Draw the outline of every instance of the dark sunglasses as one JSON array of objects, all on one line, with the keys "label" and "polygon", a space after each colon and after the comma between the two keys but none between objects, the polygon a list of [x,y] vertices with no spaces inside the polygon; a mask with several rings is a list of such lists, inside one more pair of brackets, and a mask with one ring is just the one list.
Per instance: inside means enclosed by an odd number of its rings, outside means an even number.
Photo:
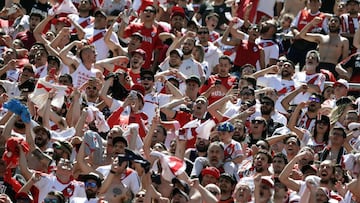
[{"label": "dark sunglasses", "polygon": [[153,77],[149,76],[149,77],[144,76],[140,78],[142,79],[140,80],[144,80],[153,81]]},{"label": "dark sunglasses", "polygon": [[252,120],[251,123],[254,124],[261,124],[266,123],[262,120]]},{"label": "dark sunglasses", "polygon": [[92,87],[88,87],[85,89],[92,90],[90,89],[95,90],[96,90],[98,89],[94,86]]},{"label": "dark sunglasses", "polygon": [[272,102],[266,101],[262,102],[261,101],[261,105],[263,105],[272,106]]},{"label": "dark sunglasses", "polygon": [[216,191],[209,190],[209,192],[213,194],[215,196],[217,196],[219,193]]},{"label": "dark sunglasses", "polygon": [[200,35],[203,34],[209,34],[209,32],[207,31],[200,31],[196,33]]},{"label": "dark sunglasses", "polygon": [[144,12],[156,13],[156,11],[151,9],[145,9]]},{"label": "dark sunglasses", "polygon": [[94,182],[85,182],[85,187],[96,188],[97,186],[98,185]]},{"label": "dark sunglasses", "polygon": [[59,200],[55,199],[46,198],[45,200],[44,198],[44,203],[57,203],[58,201]]},{"label": "dark sunglasses", "polygon": [[311,98],[310,96],[309,101],[319,103],[321,102],[320,98],[312,97]]},{"label": "dark sunglasses", "polygon": [[323,120],[317,120],[317,124],[328,125],[329,123]]},{"label": "dark sunglasses", "polygon": [[136,198],[143,197],[145,197],[145,193],[140,193],[142,194],[136,194]]}]

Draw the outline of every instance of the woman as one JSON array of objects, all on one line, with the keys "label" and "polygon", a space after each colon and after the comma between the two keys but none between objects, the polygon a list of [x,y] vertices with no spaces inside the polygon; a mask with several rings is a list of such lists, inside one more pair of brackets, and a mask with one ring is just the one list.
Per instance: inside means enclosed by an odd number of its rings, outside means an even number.
[{"label": "woman", "polygon": [[328,116],[322,115],[316,119],[315,124],[314,132],[312,133],[307,130],[303,128],[296,127],[296,122],[300,113],[301,109],[305,107],[306,103],[305,102],[301,102],[295,109],[292,115],[291,116],[287,126],[291,131],[295,132],[298,138],[300,139],[301,143],[301,147],[305,146],[309,146],[311,148],[317,153],[323,150],[324,148],[328,143],[329,139],[330,125],[330,120]]}]

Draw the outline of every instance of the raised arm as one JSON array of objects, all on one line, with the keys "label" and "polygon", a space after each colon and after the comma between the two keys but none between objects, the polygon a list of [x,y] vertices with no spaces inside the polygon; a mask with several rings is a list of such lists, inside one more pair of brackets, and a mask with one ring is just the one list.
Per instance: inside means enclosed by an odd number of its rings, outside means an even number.
[{"label": "raised arm", "polygon": [[300,32],[299,35],[301,38],[306,40],[310,42],[314,42],[320,44],[318,43],[322,43],[322,34],[308,33],[311,27],[315,26],[322,22],[322,19],[319,17],[315,17],[312,21],[305,26]]},{"label": "raised arm", "polygon": [[288,110],[290,106],[290,102],[301,92],[306,92],[308,88],[307,87],[306,85],[303,85],[299,87],[291,92],[291,93],[286,95],[281,102],[281,104],[285,110]]},{"label": "raised arm", "polygon": [[360,49],[360,29],[357,29],[355,34],[354,37],[353,42],[353,46],[357,48],[358,49]]},{"label": "raised arm", "polygon": [[184,97],[184,98],[176,100],[173,101],[168,104],[161,107],[160,110],[162,112],[165,114],[167,119],[173,119],[176,115],[176,111],[172,109],[175,108],[175,107],[185,103],[190,102],[188,97]]},{"label": "raised arm", "polygon": [[301,128],[296,127],[296,125],[297,119],[298,119],[302,109],[306,106],[307,103],[305,102],[301,102],[301,103],[297,105],[294,111],[291,115],[288,123],[287,126],[291,131],[295,133],[300,140],[302,140],[304,135],[304,132],[299,129]]},{"label": "raised arm", "polygon": [[[234,23],[231,21],[225,31],[222,37],[221,42],[221,43],[226,45],[235,46],[239,45],[240,41],[239,40],[243,39],[245,35],[246,34],[240,31],[236,30],[235,31],[233,27]],[[230,40],[229,38],[229,34],[232,33],[232,36]]]},{"label": "raised arm", "polygon": [[73,47],[76,46],[81,46],[82,44],[82,42],[80,41],[74,41],[72,42],[66,46],[64,48],[59,54],[60,57],[65,65],[69,66],[70,72],[71,73],[73,73],[79,65],[79,62],[68,56],[68,54]]},{"label": "raised arm", "polygon": [[273,65],[269,67],[256,72],[251,75],[252,76],[257,79],[257,78],[262,77],[267,74],[277,74],[279,71],[279,67],[277,65]]},{"label": "raised arm", "polygon": [[43,32],[45,28],[48,24],[54,17],[54,16],[49,15],[37,25],[33,32],[33,36],[34,35],[36,41],[44,44],[48,44],[49,43],[48,39],[47,41],[43,35]]}]

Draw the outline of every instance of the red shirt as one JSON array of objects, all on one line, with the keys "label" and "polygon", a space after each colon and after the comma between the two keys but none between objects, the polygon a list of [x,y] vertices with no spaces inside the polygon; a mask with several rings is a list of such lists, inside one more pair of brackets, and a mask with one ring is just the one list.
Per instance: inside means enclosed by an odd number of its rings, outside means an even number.
[{"label": "red shirt", "polygon": [[27,31],[21,32],[16,35],[16,39],[20,39],[23,43],[25,48],[28,50],[30,50],[30,49],[36,41],[34,36],[33,33],[28,30]]},{"label": "red shirt", "polygon": [[130,37],[132,33],[137,32],[139,32],[143,37],[143,41],[140,48],[144,50],[146,53],[146,60],[144,66],[143,64],[143,68],[148,69],[151,67],[151,63],[153,52],[153,50],[158,49],[162,49],[162,43],[159,37],[160,30],[155,26],[153,24],[152,28],[145,28],[144,24],[142,23],[131,23],[124,31],[124,38],[126,38]]},{"label": "red shirt", "polygon": [[263,48],[259,45],[255,44],[254,42],[250,42],[246,40],[242,40],[241,42],[242,43],[238,45],[236,49],[236,56],[234,61],[234,65],[240,67],[246,64],[250,64],[256,67],[256,64],[259,59],[260,61],[260,55],[261,51]]},{"label": "red shirt", "polygon": [[[214,84],[215,84],[216,80],[221,80],[221,84],[228,90],[230,89],[237,80],[238,79],[234,76],[221,77],[218,75],[211,75],[207,81],[205,83],[200,89],[200,93],[202,93],[206,91]],[[212,93],[211,94],[209,98],[208,97],[209,105],[220,99],[225,96],[226,92],[216,91]]]}]

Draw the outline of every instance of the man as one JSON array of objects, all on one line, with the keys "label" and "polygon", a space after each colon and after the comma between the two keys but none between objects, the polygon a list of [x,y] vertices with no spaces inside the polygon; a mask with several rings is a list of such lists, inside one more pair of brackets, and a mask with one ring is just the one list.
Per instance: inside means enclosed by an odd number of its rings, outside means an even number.
[{"label": "man", "polygon": [[0,73],[1,78],[6,78],[6,80],[8,80],[12,82],[16,82],[19,79],[20,71],[17,64],[16,65],[17,53],[16,49],[12,48],[7,48],[6,51],[5,51],[2,53],[3,65],[1,66]]},{"label": "man", "polygon": [[354,54],[337,64],[336,68],[335,68],[337,73],[339,74],[339,77],[343,78],[353,83],[359,83],[360,81],[360,67],[359,69],[360,62],[359,64],[360,58],[360,54],[356,53],[358,54]]},{"label": "man", "polygon": [[220,171],[215,167],[209,166],[211,167],[207,167],[203,169],[202,168],[201,175],[201,185],[205,187],[209,184],[217,184],[220,176]]},{"label": "man", "polygon": [[[205,74],[202,65],[194,59],[192,54],[195,46],[195,40],[193,35],[192,37],[192,32],[187,32],[187,34],[179,39],[176,38],[171,47],[169,47],[169,53],[180,46],[181,44],[181,50],[183,54],[182,57],[182,62],[179,68],[178,67],[178,72],[181,72],[187,78],[193,75],[195,75],[200,78],[201,82],[203,83],[205,79]],[[160,70],[164,71],[170,69],[170,66],[164,63]]]},{"label": "man", "polygon": [[255,43],[259,45],[263,48],[265,57],[265,66],[267,67],[276,64],[277,61],[279,57],[279,47],[277,44],[273,39],[273,37],[277,30],[276,21],[272,20],[268,20],[268,21],[261,23],[260,30],[260,38],[255,39]]},{"label": "man", "polygon": [[36,69],[35,77],[38,78],[44,78],[47,74],[47,61],[49,54],[46,49],[40,49],[36,52],[34,62],[33,66],[34,65]]},{"label": "man", "polygon": [[340,36],[339,31],[340,33],[340,25],[341,21],[339,17],[333,15],[329,20],[328,24],[329,34],[327,35],[312,33],[307,33],[311,28],[319,24],[323,19],[319,17],[314,18],[303,28],[299,34],[301,38],[310,42],[317,43],[319,46],[319,52],[321,53],[319,67],[323,69],[327,70],[334,74],[336,79],[338,75],[335,69],[335,67],[339,59],[341,60],[346,58],[348,55],[349,45],[349,41],[344,37]]},{"label": "man", "polygon": [[90,174],[81,175],[80,174],[78,179],[83,182],[84,182],[85,190],[86,194],[86,198],[82,197],[74,197],[70,203],[78,203],[76,202],[83,203],[93,203],[100,202],[102,203],[106,201],[104,201],[98,197],[98,192],[102,185],[102,180],[98,174],[94,173],[88,173]]},{"label": "man", "polygon": [[209,78],[202,87],[201,86],[200,92],[203,96],[207,97],[209,101],[209,104],[211,104],[223,97],[224,97],[229,89],[236,84],[237,80],[236,76],[231,76],[229,73],[232,66],[232,62],[230,58],[230,57],[224,55],[219,58],[218,71],[219,72],[215,75],[211,75]]},{"label": "man", "polygon": [[34,36],[33,33],[33,32],[36,27],[44,18],[41,14],[37,13],[30,13],[29,26],[29,30],[23,31],[24,32],[20,32],[16,35],[16,39],[20,39],[24,45],[25,48],[29,50],[31,50],[30,49],[36,41]]},{"label": "man", "polygon": [[255,114],[252,116],[260,116],[264,118],[266,120],[267,124],[267,130],[268,134],[272,134],[276,129],[277,128],[284,126],[287,124],[287,120],[285,116],[279,113],[275,108],[275,105],[274,100],[267,96],[263,96],[260,100],[260,105],[261,103],[260,110],[261,115],[258,115],[256,111]]},{"label": "man", "polygon": [[[104,40],[104,36],[107,30],[106,31],[107,23],[107,16],[103,10],[99,9],[94,14],[95,19],[94,23],[94,27],[92,29],[91,27],[84,30],[85,32],[85,37],[84,37],[89,45],[93,45],[95,47],[96,53],[96,60],[101,60],[107,58],[108,56],[109,49]],[[111,33],[111,35],[110,40],[114,42],[115,44],[119,44],[118,38],[116,37],[115,33]]]},{"label": "man", "polygon": [[330,141],[331,145],[325,148],[321,154],[320,152],[320,158],[319,156],[320,161],[329,160],[337,164],[341,164],[343,155],[346,153],[344,146],[346,135],[345,129],[341,127],[337,127],[335,126],[330,132]]},{"label": "man", "polygon": [[221,195],[220,198],[219,203],[226,202],[234,202],[232,195],[236,185],[236,182],[233,176],[229,174],[225,173],[222,173],[219,178],[219,180],[218,184],[221,191]]},{"label": "man", "polygon": [[295,66],[293,62],[289,60],[280,58],[276,65],[268,67],[268,68],[255,72],[252,76],[257,79],[256,85],[264,87],[271,87],[275,89],[279,97],[275,103],[275,109],[281,112],[286,112],[286,110],[282,108],[281,103],[282,100],[286,94],[294,90],[295,86],[294,82],[292,78],[295,72]]},{"label": "man", "polygon": [[217,59],[221,56],[221,52],[213,43],[209,41],[210,37],[209,39],[210,34],[209,29],[205,26],[203,26],[198,29],[197,34],[199,41],[198,43],[204,47],[205,55],[203,60],[208,62],[209,70],[209,72],[212,73],[218,63]]},{"label": "man", "polygon": [[185,151],[185,155],[184,156],[191,161],[194,162],[197,157],[206,157],[208,148],[210,143],[210,140],[207,140],[199,137],[196,139],[195,148],[189,148]]},{"label": "man", "polygon": [[159,37],[160,32],[158,26],[155,25],[156,8],[153,6],[147,6],[142,14],[142,23],[132,23],[125,28],[126,22],[122,21],[119,28],[118,35],[121,38],[127,38],[131,36],[133,32],[138,32],[143,35],[143,41],[140,48],[146,51],[146,59],[145,63],[142,68],[146,69],[153,68],[153,71],[156,71],[155,68],[158,64],[159,50],[161,50],[163,46],[161,41]]},{"label": "man", "polygon": [[[85,29],[90,28],[94,26],[94,19],[90,14],[91,9],[92,11],[92,1],[90,0],[81,0],[79,4],[78,5],[77,9],[79,13],[78,15],[74,14],[69,15],[68,17],[72,19],[73,21],[78,23],[81,27]],[[72,28],[72,33],[77,31],[75,28]]]},{"label": "man", "polygon": [[170,17],[170,24],[171,26],[170,33],[176,34],[176,32],[182,32],[183,27],[184,29],[185,19],[185,12],[183,8],[178,6],[174,6],[172,9],[172,13]]},{"label": "man", "polygon": [[283,170],[284,168],[288,163],[288,161],[286,155],[284,155],[284,154],[280,152],[280,153],[275,154],[273,158],[272,167],[274,172],[274,176],[277,177],[278,177]]},{"label": "man", "polygon": [[287,58],[292,61],[296,64],[299,63],[302,68],[305,63],[305,57],[308,51],[315,49],[318,45],[316,43],[312,43],[302,39],[299,34],[301,30],[305,27],[305,25],[309,24],[312,19],[316,17],[319,17],[323,20],[308,30],[312,33],[320,33],[326,30],[325,14],[319,11],[321,6],[322,2],[321,0],[307,0],[307,7],[299,11],[299,12],[293,21],[291,27],[292,32],[294,36],[294,42],[291,46]]},{"label": "man", "polygon": [[359,13],[360,9],[358,0],[347,0],[346,3],[346,7],[347,13],[340,16],[341,20],[341,35],[349,40],[350,49],[351,53],[355,53],[357,48],[353,46],[353,40],[355,32],[359,27]]},{"label": "man", "polygon": [[80,62],[77,62],[79,61],[67,55],[74,46],[80,47],[82,46],[82,42],[78,41],[73,41],[64,48],[59,54],[59,55],[64,63],[66,65],[69,67],[69,71],[73,79],[73,83],[74,87],[79,88],[87,82],[91,77],[95,77],[99,79],[101,81],[103,80],[103,76],[101,72],[97,69],[96,70],[94,64],[96,61],[96,50],[94,46],[92,45],[86,45],[81,48],[79,56],[80,58]]}]

